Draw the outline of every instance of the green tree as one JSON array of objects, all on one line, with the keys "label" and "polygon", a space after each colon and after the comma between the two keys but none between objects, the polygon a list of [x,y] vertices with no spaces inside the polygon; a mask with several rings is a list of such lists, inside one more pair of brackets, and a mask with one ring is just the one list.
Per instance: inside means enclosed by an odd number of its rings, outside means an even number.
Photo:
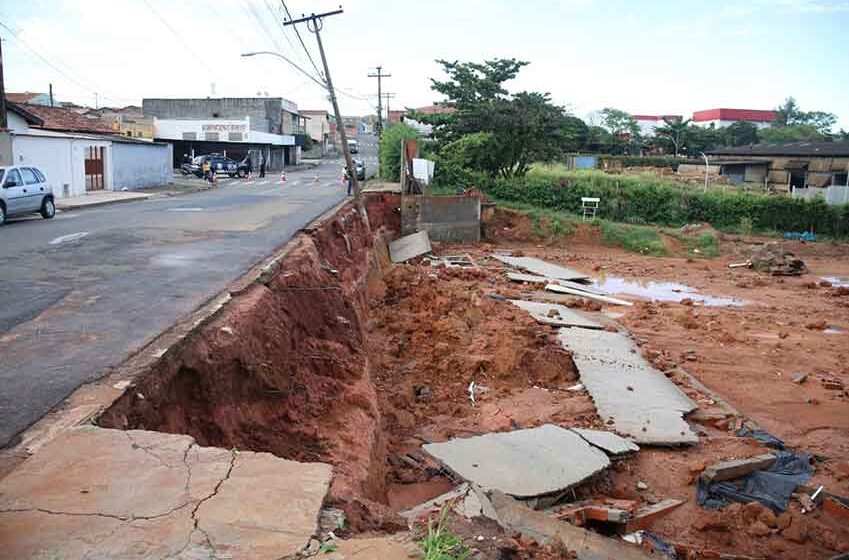
[{"label": "green tree", "polygon": [[758,130],[756,126],[752,123],[744,121],[738,121],[722,129],[722,143],[726,146],[731,146],[733,147],[754,144],[759,141]]},{"label": "green tree", "polygon": [[603,126],[610,132],[611,138],[610,151],[614,153],[629,153],[629,145],[634,145],[639,146],[639,126],[636,120],[628,113],[611,107],[607,107],[600,111]]},{"label": "green tree", "polygon": [[759,137],[762,142],[773,143],[784,143],[798,141],[823,141],[827,139],[826,135],[818,130],[816,126],[809,124],[793,124],[793,125],[769,127],[759,131]]},{"label": "green tree", "polygon": [[612,146],[612,136],[608,130],[600,126],[588,126],[586,146],[589,151],[600,153],[606,153],[610,151]]},{"label": "green tree", "polygon": [[384,130],[380,138],[378,146],[378,153],[380,168],[380,177],[384,180],[396,182],[400,180],[400,172],[402,160],[402,139],[411,139],[420,140],[420,133],[410,125],[403,123],[397,123],[391,125]]},{"label": "green tree", "polygon": [[504,82],[513,78],[526,63],[513,59],[496,59],[481,63],[437,61],[448,76],[445,80],[432,79],[432,89],[445,96],[455,111],[447,115],[412,115],[417,120],[433,125],[433,136],[439,146],[441,157],[448,157],[443,150],[467,135],[484,133],[489,136],[476,138],[473,144],[478,148],[485,145],[492,156],[475,158],[473,164],[483,166],[478,169],[492,175],[511,177],[524,175],[534,161],[548,161],[560,156],[565,149],[580,142],[583,132],[568,116],[563,108],[552,104],[548,93],[522,92],[511,95],[503,86]]},{"label": "green tree", "polygon": [[799,107],[794,97],[788,96],[782,104],[775,108],[775,124],[778,126],[787,126],[795,123],[800,113]]},{"label": "green tree", "polygon": [[583,120],[577,117],[570,115],[563,115],[559,132],[561,136],[561,149],[565,152],[576,152],[586,150],[590,134],[589,128]]},{"label": "green tree", "polygon": [[[808,125],[813,127],[817,131],[823,135],[829,134],[837,119],[836,115],[832,113],[821,111],[802,111],[794,98],[790,95],[781,105],[775,109],[776,120],[774,124],[778,127],[782,127],[798,125]],[[801,134],[797,130],[797,134]]]},{"label": "green tree", "polygon": [[663,116],[664,126],[660,127],[655,127],[655,132],[657,136],[668,138],[672,143],[674,147],[674,154],[677,158],[681,147],[686,143],[686,135],[688,127],[693,119],[680,120],[682,119],[671,119]]}]

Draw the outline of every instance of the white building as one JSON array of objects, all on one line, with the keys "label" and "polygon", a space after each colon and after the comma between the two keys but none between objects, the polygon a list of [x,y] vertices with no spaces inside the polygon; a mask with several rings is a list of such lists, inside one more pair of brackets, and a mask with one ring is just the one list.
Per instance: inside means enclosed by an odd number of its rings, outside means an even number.
[{"label": "white building", "polygon": [[637,121],[640,130],[639,131],[640,136],[647,137],[651,137],[655,136],[655,129],[659,127],[663,127],[667,126],[664,119],[667,119],[671,121],[682,121],[682,115],[632,115],[632,118]]},{"label": "white building", "polygon": [[63,198],[83,195],[87,192],[99,190],[131,190],[167,184],[172,175],[171,164],[172,154],[170,145],[106,134],[69,130],[56,130],[47,127],[73,126],[77,121],[68,116],[69,111],[60,108],[24,106],[9,103],[8,107],[8,124],[11,134],[11,152],[13,165],[34,165],[44,172],[56,198]]},{"label": "white building", "polygon": [[693,113],[693,123],[700,126],[708,127],[712,125],[717,128],[728,126],[737,122],[748,122],[754,124],[759,130],[773,125],[775,121],[775,113],[771,110],[759,110],[719,108],[707,110],[697,111]]}]

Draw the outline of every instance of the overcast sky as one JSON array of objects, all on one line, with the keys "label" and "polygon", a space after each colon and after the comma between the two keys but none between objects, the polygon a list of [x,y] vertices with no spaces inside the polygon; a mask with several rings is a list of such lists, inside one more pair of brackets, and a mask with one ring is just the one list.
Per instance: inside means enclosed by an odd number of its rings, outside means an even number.
[{"label": "overcast sky", "polygon": [[[546,91],[580,117],[609,105],[636,114],[691,114],[695,110],[714,108],[770,109],[792,94],[803,109],[836,112],[839,126],[849,129],[849,80],[846,33],[849,28],[849,0],[652,1],[616,0],[453,0],[449,1],[343,0],[345,13],[326,19],[322,35],[335,83],[350,95],[339,97],[344,115],[374,112],[376,80],[366,74],[379,63],[393,76],[384,81],[384,90],[397,94],[389,105],[398,108],[425,105],[439,99],[429,88],[429,78],[440,75],[435,59],[481,60],[496,57],[514,57],[531,62],[509,88]],[[291,28],[281,29],[281,0],[0,0],[0,36],[3,40],[6,91],[46,91],[52,81],[56,99],[94,105],[96,92],[100,105],[138,104],[143,97],[255,96],[258,91],[290,99],[303,109],[330,108],[319,86],[278,58],[240,58],[245,51],[274,50],[313,70]],[[339,0],[285,0],[293,15],[336,9]],[[301,35],[319,66],[315,37],[301,26]]]}]

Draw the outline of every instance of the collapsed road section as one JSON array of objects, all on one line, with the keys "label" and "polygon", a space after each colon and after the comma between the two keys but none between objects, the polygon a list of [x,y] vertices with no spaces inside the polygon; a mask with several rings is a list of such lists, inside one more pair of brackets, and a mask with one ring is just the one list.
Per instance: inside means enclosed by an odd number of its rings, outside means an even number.
[{"label": "collapsed road section", "polygon": [[[67,429],[0,482],[0,522],[1,558],[104,556],[120,558],[298,558],[312,556],[366,560],[377,549],[383,558],[414,558],[433,531],[450,530],[474,558],[825,558],[849,539],[841,525],[847,502],[818,464],[818,455],[793,450],[730,406],[680,365],[622,326],[655,317],[648,304],[602,290],[589,273],[599,255],[591,252],[583,261],[525,243],[440,246],[423,235],[397,240],[399,198],[389,192],[365,197],[369,216],[349,205],[302,232],[261,276],[231,292],[227,303],[166,351],[152,367],[123,386],[123,393],[90,424]],[[701,310],[677,303],[689,316]]]}]

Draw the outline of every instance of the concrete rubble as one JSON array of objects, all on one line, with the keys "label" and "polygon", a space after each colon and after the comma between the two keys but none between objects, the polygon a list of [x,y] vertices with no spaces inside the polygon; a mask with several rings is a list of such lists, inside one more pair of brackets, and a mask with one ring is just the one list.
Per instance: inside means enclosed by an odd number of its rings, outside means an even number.
[{"label": "concrete rubble", "polygon": [[631,307],[634,303],[605,295],[589,292],[585,290],[575,288],[557,283],[550,283],[545,286],[545,290],[562,294],[566,294],[574,296],[583,297],[599,301],[605,303]]},{"label": "concrete rubble", "polygon": [[618,432],[629,436],[639,444],[669,445],[692,444],[699,442],[697,437],[682,416],[696,409],[697,405],[661,372],[652,367],[641,355],[639,350],[627,336],[620,333],[577,329],[560,329],[559,337],[564,347],[570,351],[583,383],[592,397],[600,416]]},{"label": "concrete rubble", "polygon": [[612,432],[579,428],[573,428],[571,429],[583,438],[589,443],[603,450],[609,455],[613,457],[619,457],[629,455],[640,450],[639,446],[632,441],[622,437]]},{"label": "concrete rubble", "polygon": [[528,312],[539,323],[553,326],[568,327],[578,327],[590,329],[603,329],[602,325],[591,319],[584,314],[561,305],[548,303],[520,300],[510,300],[511,303]]},{"label": "concrete rubble", "polygon": [[425,230],[401,237],[390,242],[389,247],[390,258],[393,263],[402,263],[421,255],[431,252],[432,248],[428,234]]},{"label": "concrete rubble", "polygon": [[190,436],[140,431],[122,431],[86,426],[67,430],[0,482],[0,559],[39,558],[205,558],[214,556],[247,559],[279,558],[297,553],[309,542],[331,479],[331,466],[319,463],[304,464],[281,459],[267,453],[242,452],[198,446]]},{"label": "concrete rubble", "polygon": [[539,276],[560,280],[567,280],[571,281],[580,280],[588,280],[589,276],[571,269],[554,264],[532,257],[516,257],[505,255],[493,254],[492,257],[510,266],[524,270]]},{"label": "concrete rubble", "polygon": [[497,490],[518,498],[531,498],[564,491],[609,466],[610,462],[605,453],[593,447],[575,432],[551,424],[547,424],[536,428],[489,434],[468,438],[459,438],[440,443],[424,444],[423,449],[458,476],[486,491]]}]

